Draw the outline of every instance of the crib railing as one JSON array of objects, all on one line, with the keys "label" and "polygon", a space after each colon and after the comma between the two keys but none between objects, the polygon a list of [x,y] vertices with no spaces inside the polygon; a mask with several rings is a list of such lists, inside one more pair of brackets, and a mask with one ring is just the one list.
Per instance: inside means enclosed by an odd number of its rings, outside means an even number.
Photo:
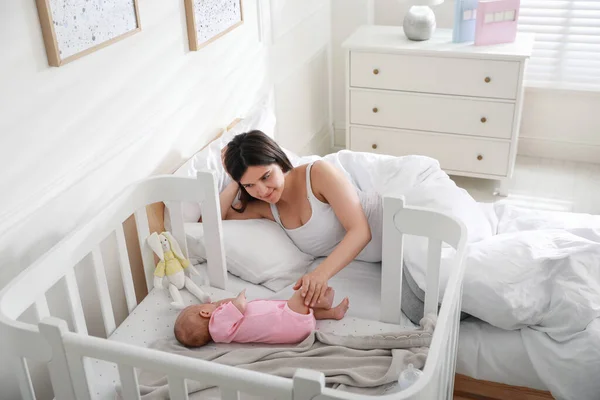
[{"label": "crib railing", "polygon": [[[129,313],[135,308],[135,297],[122,225],[131,214],[135,213],[146,278],[150,289],[155,259],[145,240],[149,233],[145,206],[160,201],[172,202],[197,201],[202,204],[210,285],[225,289],[226,275],[216,184],[212,173],[200,173],[197,179],[168,176],[151,178],[133,186],[88,223],[65,239],[0,291],[0,334],[12,344],[10,350],[24,400],[35,399],[26,358],[48,363],[51,381],[57,399],[89,399],[93,372],[89,365],[91,358],[117,364],[124,398],[137,400],[140,396],[135,368],[164,373],[168,378],[169,391],[172,399],[188,399],[186,379],[203,382],[220,387],[222,399],[239,399],[239,391],[269,398],[302,400],[315,399],[364,399],[368,398],[325,388],[323,374],[314,371],[298,370],[293,379],[283,378],[89,336],[74,271],[75,265],[85,257],[91,257],[95,285],[98,292],[104,329],[107,336],[114,331],[116,325],[99,245],[108,235],[116,235],[121,273]],[[384,199],[384,250],[382,298],[382,319],[394,321],[400,314],[401,267],[402,263],[402,235],[412,234],[430,237],[430,244],[439,245],[444,241],[457,248],[457,262],[448,282],[422,378],[408,390],[385,397],[397,399],[452,399],[463,269],[462,258],[466,234],[464,226],[450,217],[430,211],[407,207],[398,199]],[[50,316],[46,293],[59,279],[64,281],[73,327],[71,332],[65,321]],[[439,250],[430,250],[429,255],[438,259],[437,263],[429,261],[425,309],[437,314],[437,288],[431,298],[429,286],[439,279]],[[176,206],[171,208],[172,230],[179,243],[186,243],[181,214]],[[32,305],[36,311],[39,325],[29,324],[16,320]],[[417,221],[426,221],[430,229],[425,231]]]},{"label": "crib railing", "polygon": [[[70,319],[75,332],[89,338],[75,267],[84,259],[89,258],[93,272],[94,284],[98,296],[104,332],[107,337],[115,330],[116,325],[100,242],[114,234],[127,310],[129,314],[137,305],[123,224],[131,215],[135,215],[138,239],[142,256],[147,285],[151,290],[154,267],[154,255],[146,240],[149,235],[149,228],[146,206],[161,201],[168,201],[179,205],[172,214],[174,235],[180,244],[186,243],[180,204],[185,201],[196,201],[202,204],[205,215],[208,266],[207,271],[211,286],[225,289],[227,276],[223,245],[221,239],[221,221],[218,217],[219,206],[216,182],[212,172],[199,172],[196,178],[175,177],[171,175],[152,177],[133,185],[109,204],[104,210],[65,238],[32,265],[23,271],[0,292],[0,336],[11,346],[6,349],[7,357],[14,366],[23,400],[36,399],[27,360],[47,363],[55,360],[55,353],[36,325],[22,322],[18,320],[28,308],[33,307],[38,323],[51,316],[46,294],[55,284],[62,283]],[[50,369],[54,390],[63,390],[65,384],[54,385],[56,370]]]}]

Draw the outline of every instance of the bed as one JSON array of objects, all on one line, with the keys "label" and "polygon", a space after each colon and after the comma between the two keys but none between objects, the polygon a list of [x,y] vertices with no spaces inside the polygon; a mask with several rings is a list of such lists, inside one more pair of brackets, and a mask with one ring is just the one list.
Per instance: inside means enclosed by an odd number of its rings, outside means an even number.
[{"label": "bed", "polygon": [[[449,345],[455,339],[458,343],[458,354],[456,358],[456,378],[454,384],[456,398],[513,399],[537,399],[552,398],[546,385],[536,371],[526,345],[526,339],[520,329],[502,329],[475,317],[466,316],[460,324],[460,333],[457,338],[447,338]],[[364,319],[373,320],[373,316],[381,312],[381,291],[387,291],[386,298],[392,297],[394,326],[376,323],[366,327],[374,329],[405,329],[414,326],[402,312],[397,290],[380,286],[390,277],[382,277],[380,263],[371,264],[355,262],[331,282],[339,294],[352,293],[350,310],[348,316],[348,329],[365,328]],[[121,256],[122,264],[126,267],[123,273],[123,284],[128,291],[127,300],[128,308],[131,314],[123,325],[110,327],[110,318],[102,318],[108,323],[106,335],[111,343],[132,344],[142,347],[162,336],[169,334],[173,318],[165,292],[151,290],[142,294],[133,292],[133,285],[127,277],[129,265]],[[50,315],[47,305],[43,297],[17,296],[19,286],[33,277],[25,273],[12,286],[3,290],[0,299],[0,328],[3,334],[11,335],[18,342],[17,335],[35,344],[13,358],[22,393],[26,399],[35,398],[32,392],[26,362],[27,357],[48,361],[51,353],[48,344],[40,338],[37,327],[15,322],[15,309],[20,312],[30,305],[34,307],[40,320]],[[183,217],[175,221],[170,212],[165,215],[165,206],[172,199],[156,196],[146,199],[150,204],[137,211],[134,219],[124,212],[119,216],[126,220],[124,233],[119,229],[115,230],[121,250],[129,247],[130,242],[139,240],[137,230],[141,229],[148,233],[162,231],[168,223],[170,228],[178,227],[177,237],[186,237],[186,230],[182,220],[186,218],[186,208],[179,209]],[[561,223],[555,226],[551,223],[553,216],[518,213],[510,209],[492,210],[492,206],[478,204],[486,224],[494,227],[492,235],[501,230],[509,232],[539,229],[542,219],[546,227],[577,230],[586,224],[593,227],[591,216],[557,216],[555,220],[561,219]],[[266,287],[241,278],[233,266],[228,263],[226,268],[237,273],[226,273],[224,268],[207,267],[203,276],[211,283],[215,298],[228,296],[246,287],[250,298],[270,298],[285,297],[289,295],[289,285],[278,284],[270,289]],[[105,399],[114,394],[114,385],[122,379],[133,378],[132,371],[124,368],[120,371],[116,364],[99,361],[91,364],[95,377],[94,383],[95,394]],[[443,186],[432,186],[447,203],[441,205],[449,214],[457,215],[470,226],[469,235],[478,234],[479,227],[473,221],[473,203],[463,209],[453,209],[452,205],[461,194],[454,188],[448,186],[444,177],[440,177]],[[72,308],[73,326],[76,331],[85,333],[85,326],[73,276],[65,265],[59,272],[53,271],[52,281],[65,280],[68,290],[66,294]],[[78,257],[89,251],[101,235],[89,226],[85,226],[75,235],[86,240],[79,240],[71,237],[66,240]],[[131,263],[132,275],[149,282],[155,260],[151,254],[142,254],[139,264]],[[377,171],[356,170],[351,177],[360,186],[377,180]],[[49,343],[60,348],[63,331],[56,320],[47,335],[53,335]],[[276,381],[275,385],[284,398],[290,396],[293,380]],[[439,206],[434,200],[417,191],[411,195],[410,201]],[[463,295],[468,309],[476,302],[471,293],[474,281],[467,279],[467,287]],[[459,287],[448,283],[451,274],[441,271],[441,289]],[[351,154],[345,153],[332,161],[347,165],[353,161]],[[399,170],[407,166],[395,164],[397,160],[384,158],[382,164]],[[417,175],[427,175],[431,169],[423,160],[411,159],[424,167]],[[93,223],[105,234],[111,230],[101,218]],[[52,379],[58,382],[68,382],[72,377],[56,372]],[[319,328],[346,332],[342,323]],[[257,376],[247,375],[241,381],[246,389]],[[317,385],[317,390],[328,395],[320,398],[334,398],[338,393],[327,392]],[[405,250],[415,249],[417,244],[406,240]],[[222,258],[220,254],[214,254],[214,246],[206,246],[212,248],[213,257],[208,256],[209,261]],[[141,329],[136,328],[150,323],[149,315],[158,315],[157,320]],[[113,357],[118,357],[118,351],[101,347]],[[218,176],[214,186],[217,190],[225,183]],[[37,282],[32,285],[42,292],[46,283]],[[295,164],[314,160],[314,157],[293,160]],[[54,260],[68,264],[74,261],[68,258]],[[104,286],[101,275],[97,273],[99,288]],[[136,306],[136,294],[145,300]],[[384,180],[377,183],[389,186],[389,181]],[[109,308],[110,303],[102,304],[104,311]],[[392,275],[395,283],[401,278],[397,275]],[[227,289],[227,293],[219,291],[218,286]],[[309,268],[313,268],[319,261],[314,260]],[[184,173],[182,177],[191,178],[192,174]],[[126,200],[121,205],[132,206]],[[439,297],[446,299],[447,291]],[[461,305],[451,304],[453,310]],[[415,183],[408,179],[406,186]],[[94,353],[95,357],[101,359],[102,355]],[[69,332],[67,336],[71,339],[76,340]],[[456,313],[456,324],[458,328],[458,313]],[[449,381],[440,386],[448,387]],[[444,353],[453,359],[452,353]],[[74,379],[83,376],[74,374]],[[448,370],[454,371],[453,364]],[[203,370],[198,366],[196,372]],[[363,155],[368,158],[375,155]],[[64,398],[70,398],[67,392]],[[118,345],[119,350],[126,350]],[[137,197],[145,195],[140,192]],[[403,290],[405,296],[409,291]],[[75,365],[81,365],[75,360]]]},{"label": "bed", "polygon": [[[47,363],[55,398],[62,399],[114,398],[117,383],[124,398],[139,398],[141,389],[136,371],[158,371],[168,376],[168,397],[175,399],[189,399],[188,382],[201,381],[217,387],[216,398],[237,399],[249,395],[258,398],[301,399],[354,399],[371,397],[327,388],[323,374],[312,370],[297,370],[293,377],[285,378],[153,350],[149,343],[170,332],[176,313],[170,306],[166,291],[152,289],[152,277],[156,260],[146,241],[151,232],[160,231],[163,220],[162,204],[170,204],[170,223],[173,234],[179,243],[186,243],[182,204],[189,202],[201,203],[206,245],[206,267],[198,280],[214,299],[229,297],[243,287],[248,289],[249,297],[266,297],[266,292],[228,274],[218,208],[218,183],[213,172],[200,172],[193,178],[169,175],[152,177],[136,183],[115,198],[102,212],[83,224],[7,285],[0,293],[0,332],[10,344],[8,358],[14,366],[23,399],[36,399],[26,360]],[[462,223],[447,213],[416,207],[408,207],[402,198],[386,197],[384,207],[387,217],[384,222],[384,255],[382,265],[355,262],[333,281],[337,295],[351,294],[351,310],[342,321],[320,321],[318,329],[351,338],[366,335],[374,341],[402,339],[428,348],[422,377],[408,389],[385,397],[392,399],[452,399],[458,332],[458,321],[466,231]],[[401,313],[400,280],[404,239],[415,235],[431,241],[429,269],[432,289],[426,291],[425,313],[431,323],[428,327],[413,327]],[[74,270],[78,262],[90,256],[106,339],[89,335]],[[111,234],[116,238],[118,264],[121,274],[129,315],[118,327],[115,320],[100,243]],[[123,224],[133,214],[135,218],[136,234],[133,239],[139,242],[144,275],[149,292],[137,305],[132,270]],[[438,289],[441,247],[443,242],[456,250],[455,265],[438,312]],[[70,310],[70,322],[52,316],[45,293],[58,282],[64,284],[64,294]],[[31,307],[37,316],[37,323],[23,322],[19,318]],[[286,297],[291,290],[288,285],[272,296]],[[196,301],[184,291],[187,301]],[[209,399],[212,393],[202,392]]]}]

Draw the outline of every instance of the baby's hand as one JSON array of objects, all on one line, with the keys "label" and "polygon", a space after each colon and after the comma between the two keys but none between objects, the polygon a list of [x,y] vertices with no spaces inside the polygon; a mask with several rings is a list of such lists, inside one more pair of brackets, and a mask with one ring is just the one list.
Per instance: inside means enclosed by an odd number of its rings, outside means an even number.
[{"label": "baby's hand", "polygon": [[247,300],[245,294],[245,288],[232,302],[241,313],[244,314],[246,309],[247,304]]}]

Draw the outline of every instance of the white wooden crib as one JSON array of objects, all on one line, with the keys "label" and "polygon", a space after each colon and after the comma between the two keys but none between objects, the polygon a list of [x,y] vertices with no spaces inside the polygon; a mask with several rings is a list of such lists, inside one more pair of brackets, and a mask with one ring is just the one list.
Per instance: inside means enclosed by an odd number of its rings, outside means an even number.
[{"label": "white wooden crib", "polygon": [[[211,286],[224,289],[227,278],[216,184],[212,172],[198,173],[197,179],[168,176],[152,177],[133,185],[108,205],[104,210],[63,240],[9,283],[0,293],[0,334],[9,344],[4,359],[13,364],[24,400],[36,399],[26,360],[34,360],[48,364],[51,381],[56,399],[91,399],[90,385],[96,378],[89,364],[94,359],[116,363],[124,395],[127,399],[140,399],[135,368],[151,370],[167,374],[171,399],[188,399],[186,379],[210,383],[220,387],[222,399],[238,399],[241,392],[267,398],[303,400],[355,399],[367,397],[325,388],[323,375],[318,371],[298,370],[293,379],[284,378],[218,364],[91,336],[88,334],[74,269],[84,257],[91,256],[106,336],[110,336],[116,327],[100,246],[101,242],[110,235],[115,235],[118,246],[120,270],[129,314],[137,305],[122,224],[131,214],[135,216],[147,283],[150,289],[155,264],[152,251],[145,242],[150,232],[145,206],[157,202],[197,201],[202,203],[203,217],[208,263],[208,276]],[[466,227],[453,217],[429,210],[405,207],[402,199],[384,198],[384,239],[380,321],[399,323],[401,315],[402,244],[404,234],[428,237],[429,243],[425,313],[437,314],[439,271],[442,241],[457,249],[455,262],[443,299],[423,375],[416,384],[404,391],[382,397],[393,399],[452,399],[464,268],[463,258],[466,239]],[[65,321],[50,315],[46,294],[60,280],[64,281],[74,329],[70,332]],[[182,212],[171,212],[172,233],[187,253]],[[23,323],[17,319],[31,306],[37,312],[38,324]]]}]

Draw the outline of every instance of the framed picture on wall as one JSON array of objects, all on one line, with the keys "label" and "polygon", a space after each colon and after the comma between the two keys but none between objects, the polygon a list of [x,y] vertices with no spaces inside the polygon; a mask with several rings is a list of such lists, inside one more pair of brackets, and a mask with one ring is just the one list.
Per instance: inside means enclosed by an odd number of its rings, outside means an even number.
[{"label": "framed picture on wall", "polygon": [[49,64],[57,67],[77,59],[125,38],[141,30],[138,5],[138,0],[36,0],[42,32]]},{"label": "framed picture on wall", "polygon": [[242,0],[185,0],[185,5],[187,22],[189,46],[191,51],[196,51],[243,24],[243,17]]}]

